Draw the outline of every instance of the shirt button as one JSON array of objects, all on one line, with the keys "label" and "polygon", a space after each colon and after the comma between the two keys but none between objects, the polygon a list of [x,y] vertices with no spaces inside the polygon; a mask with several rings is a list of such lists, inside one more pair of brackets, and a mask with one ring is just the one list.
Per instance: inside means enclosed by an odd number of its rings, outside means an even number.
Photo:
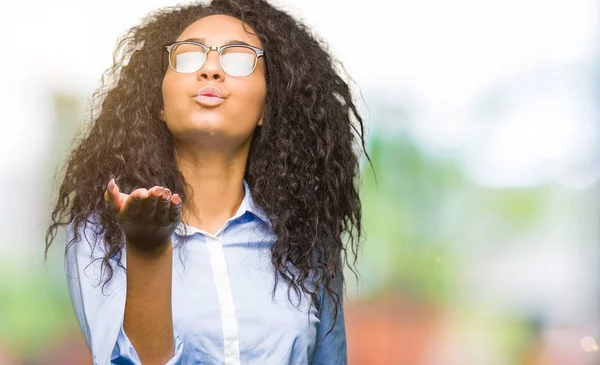
[{"label": "shirt button", "polygon": [[234,348],[230,347],[227,350],[227,354],[231,356],[234,355],[235,351]]}]

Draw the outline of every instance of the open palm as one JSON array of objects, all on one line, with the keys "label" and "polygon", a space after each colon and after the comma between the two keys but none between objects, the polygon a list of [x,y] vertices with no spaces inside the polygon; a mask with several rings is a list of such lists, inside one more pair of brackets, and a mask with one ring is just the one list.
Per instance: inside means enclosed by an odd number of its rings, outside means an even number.
[{"label": "open palm", "polygon": [[135,245],[138,249],[150,251],[168,242],[171,235],[181,220],[181,199],[178,194],[172,194],[169,189],[159,186],[155,186],[149,189],[140,188],[133,191],[129,194],[122,193],[112,178],[104,194],[104,198],[114,215],[117,222],[124,232],[128,243]]}]

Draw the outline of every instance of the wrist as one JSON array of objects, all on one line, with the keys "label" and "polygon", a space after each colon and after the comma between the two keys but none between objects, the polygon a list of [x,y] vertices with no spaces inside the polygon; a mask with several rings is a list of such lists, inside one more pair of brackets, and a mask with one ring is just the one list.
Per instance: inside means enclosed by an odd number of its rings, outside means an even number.
[{"label": "wrist", "polygon": [[172,249],[172,242],[170,238],[164,241],[158,242],[147,242],[147,241],[139,243],[128,239],[126,241],[126,251],[128,256],[132,255],[138,257],[148,259],[154,259],[162,257],[170,253]]}]

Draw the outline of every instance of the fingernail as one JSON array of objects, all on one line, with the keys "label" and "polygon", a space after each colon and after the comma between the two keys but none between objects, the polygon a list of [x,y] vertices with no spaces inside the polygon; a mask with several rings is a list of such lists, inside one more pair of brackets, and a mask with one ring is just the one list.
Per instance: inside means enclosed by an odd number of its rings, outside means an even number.
[{"label": "fingernail", "polygon": [[177,205],[181,205],[182,201],[179,195],[177,194],[173,194],[172,201]]},{"label": "fingernail", "polygon": [[109,191],[113,191],[116,184],[115,185],[114,178],[109,181],[108,186]]},{"label": "fingernail", "polygon": [[163,193],[162,196],[161,194],[162,199],[166,200],[170,200],[172,196],[171,190],[167,188]]},{"label": "fingernail", "polygon": [[152,192],[151,196],[153,199],[157,199],[159,197],[163,194],[162,188],[157,188]]}]

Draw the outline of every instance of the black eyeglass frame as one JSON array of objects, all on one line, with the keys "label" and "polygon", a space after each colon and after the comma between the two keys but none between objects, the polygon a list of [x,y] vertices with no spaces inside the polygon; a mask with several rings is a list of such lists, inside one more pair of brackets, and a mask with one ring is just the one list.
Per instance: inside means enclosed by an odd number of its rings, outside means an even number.
[{"label": "black eyeglass frame", "polygon": [[[226,48],[238,47],[242,47],[250,49],[254,51],[256,55],[255,61],[252,69],[247,75],[239,76],[230,75],[236,77],[245,77],[251,75],[255,69],[259,58],[264,56],[265,52],[263,49],[246,44],[228,44],[220,46],[208,46],[202,43],[193,41],[185,40],[187,41],[176,41],[169,44],[165,45],[165,49],[167,50],[169,67],[175,72],[184,74],[197,72],[202,68],[208,57],[208,53],[212,50],[218,51],[219,59],[219,64],[221,68],[224,72],[228,74],[223,67],[221,60],[221,55]],[[194,45],[199,46],[205,50],[206,56],[203,63],[199,66],[197,70],[189,72],[180,72],[175,70],[171,63],[171,52],[174,47],[181,44],[190,44]]]}]

